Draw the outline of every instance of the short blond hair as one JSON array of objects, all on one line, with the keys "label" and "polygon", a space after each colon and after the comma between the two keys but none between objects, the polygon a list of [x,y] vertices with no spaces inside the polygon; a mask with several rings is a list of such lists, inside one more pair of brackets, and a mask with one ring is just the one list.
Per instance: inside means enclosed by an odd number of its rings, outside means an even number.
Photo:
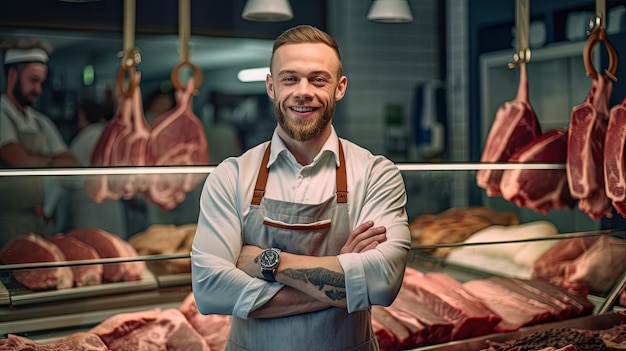
[{"label": "short blond hair", "polygon": [[270,69],[271,71],[275,52],[280,47],[287,44],[310,43],[322,43],[332,48],[336,53],[339,63],[339,70],[338,75],[342,76],[342,66],[341,57],[338,44],[329,34],[313,26],[307,25],[299,25],[286,30],[276,38],[273,45],[273,49],[270,61]]}]

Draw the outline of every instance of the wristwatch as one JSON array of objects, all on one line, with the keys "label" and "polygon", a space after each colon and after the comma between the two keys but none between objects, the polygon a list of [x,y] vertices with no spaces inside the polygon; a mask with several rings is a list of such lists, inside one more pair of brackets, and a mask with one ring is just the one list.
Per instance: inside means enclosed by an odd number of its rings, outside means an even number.
[{"label": "wristwatch", "polygon": [[270,248],[264,250],[259,256],[259,260],[261,271],[265,280],[273,282],[276,282],[274,275],[276,269],[280,261],[280,249],[274,248]]}]

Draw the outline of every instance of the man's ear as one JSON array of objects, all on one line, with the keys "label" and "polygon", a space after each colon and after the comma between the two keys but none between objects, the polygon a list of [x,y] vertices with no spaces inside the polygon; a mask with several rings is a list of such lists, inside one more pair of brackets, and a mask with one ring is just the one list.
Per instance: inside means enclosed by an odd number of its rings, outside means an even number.
[{"label": "man's ear", "polygon": [[336,101],[338,101],[342,99],[345,95],[347,87],[347,77],[343,75],[340,79],[335,92],[335,97]]},{"label": "man's ear", "polygon": [[271,75],[272,74],[267,74],[266,79],[266,91],[269,98],[273,100],[275,98],[274,95],[274,88],[273,79]]}]

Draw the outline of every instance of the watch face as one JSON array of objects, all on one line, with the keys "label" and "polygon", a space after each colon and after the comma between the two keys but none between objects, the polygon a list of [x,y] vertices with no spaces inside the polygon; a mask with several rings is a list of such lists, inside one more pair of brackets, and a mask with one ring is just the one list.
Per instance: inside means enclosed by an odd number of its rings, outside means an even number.
[{"label": "watch face", "polygon": [[280,256],[278,251],[273,250],[265,250],[260,256],[259,258],[260,262],[260,266],[266,268],[273,268],[278,264]]}]

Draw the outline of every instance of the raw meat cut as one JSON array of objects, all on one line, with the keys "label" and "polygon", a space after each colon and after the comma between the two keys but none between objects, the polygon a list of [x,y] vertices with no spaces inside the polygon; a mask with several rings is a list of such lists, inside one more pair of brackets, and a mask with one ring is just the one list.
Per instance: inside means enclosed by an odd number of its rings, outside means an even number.
[{"label": "raw meat cut", "polygon": [[625,153],[626,141],[626,97],[621,103],[613,107],[610,111],[609,122],[606,133],[604,144],[604,172],[605,188],[607,196],[612,202],[615,209],[624,217],[626,217],[626,171],[625,167],[626,157]]},{"label": "raw meat cut", "polygon": [[372,322],[372,327],[375,336],[379,345],[379,349],[382,351],[393,351],[398,349],[396,341],[394,336],[389,329],[375,319],[372,319],[371,324]]},{"label": "raw meat cut", "polygon": [[[73,229],[65,233],[67,236],[75,238],[94,248],[101,258],[134,257],[138,256],[134,248],[127,242],[118,236],[100,229],[82,227]],[[103,271],[103,280],[110,282],[141,280],[145,269],[145,263],[142,261],[132,261],[134,262],[111,263],[104,264]]]},{"label": "raw meat cut", "polygon": [[529,299],[536,300],[552,308],[551,313],[555,316],[557,320],[563,320],[578,315],[578,311],[573,307],[563,301],[548,294],[528,283],[524,280],[511,278],[506,278],[494,276],[490,279],[525,297]]},{"label": "raw meat cut", "polygon": [[[140,88],[139,87],[140,75],[138,72],[133,78],[136,85],[129,96],[122,96],[117,114],[106,125],[92,153],[91,162],[91,167],[142,166],[151,165],[147,162],[146,155],[147,146],[150,136],[150,128],[143,114]],[[147,178],[142,175],[103,175],[101,176],[87,178],[85,182],[85,193],[99,204],[106,199],[132,198],[139,192],[147,190]]]},{"label": "raw meat cut", "polygon": [[496,313],[503,319],[496,327],[495,331],[502,332],[515,331],[522,327],[553,320],[552,308],[548,305],[521,295],[491,279],[490,278],[473,280],[463,283],[464,289],[470,294],[481,300],[483,304]]},{"label": "raw meat cut", "polygon": [[615,285],[626,269],[626,241],[606,235],[599,237],[590,248],[565,266],[564,275],[562,286],[568,289],[579,293],[585,295],[590,292],[597,293],[606,292]]},{"label": "raw meat cut", "polygon": [[393,303],[387,307],[393,311],[407,314],[417,319],[423,325],[427,328],[427,337],[423,345],[429,345],[447,342],[451,340],[454,323],[440,316],[430,309],[427,304],[419,300],[417,296],[408,288],[402,287]]},{"label": "raw meat cut", "polygon": [[[64,254],[67,260],[82,260],[99,259],[100,257],[95,249],[92,247],[75,238],[62,234],[58,234],[47,238],[52,242],[58,246]],[[71,269],[74,275],[74,279],[76,287],[102,284],[103,266],[100,264],[95,264],[93,265],[88,265],[72,266]]]},{"label": "raw meat cut", "polygon": [[[161,166],[209,165],[209,156],[208,145],[203,125],[191,109],[191,103],[195,88],[194,77],[188,79],[185,91],[177,93],[177,104],[174,109],[166,112],[152,122],[152,130],[147,150],[147,157],[153,165]],[[188,173],[186,174],[165,174],[155,175],[152,179],[146,194],[149,200],[166,210],[171,209],[184,200],[186,193],[191,191],[202,179],[200,175]]]},{"label": "raw meat cut", "polygon": [[[40,262],[59,262],[66,261],[65,256],[58,246],[38,235],[30,232],[28,235],[19,236],[12,239],[3,246],[0,250],[0,261],[5,264],[35,263]],[[33,290],[62,289],[71,288],[74,283],[74,278],[72,270],[67,267],[58,267],[54,268],[44,268],[38,269],[16,270],[11,273],[16,280],[27,288]]]},{"label": "raw meat cut", "polygon": [[576,294],[546,281],[536,280],[524,280],[524,284],[531,286],[555,298],[556,298],[570,306],[575,312],[575,316],[585,316],[591,314],[596,306],[593,303],[583,295]]},{"label": "raw meat cut", "polygon": [[386,348],[389,350],[397,350],[401,348],[412,347],[411,335],[406,327],[387,312],[386,309],[380,306],[372,306],[371,312],[372,314],[372,319],[377,321],[390,331],[393,336],[395,341],[392,347]]},{"label": "raw meat cut", "polygon": [[595,236],[590,237],[572,238],[562,239],[556,244],[537,259],[532,268],[531,275],[533,279],[540,279],[548,281],[553,284],[559,286],[562,284],[566,265],[571,261],[575,259],[590,247],[599,238]]},{"label": "raw meat cut", "polygon": [[65,351],[69,350],[76,351],[108,351],[109,349],[100,338],[100,337],[92,333],[86,332],[77,332],[67,337],[46,343],[39,343],[27,338],[11,334],[10,333],[6,339],[0,339],[0,351]]},{"label": "raw meat cut", "polygon": [[179,307],[179,309],[187,319],[191,325],[202,337],[210,348],[212,350],[224,350],[227,342],[230,329],[230,316],[226,315],[219,315],[215,314],[205,315],[201,314],[198,310],[193,293],[190,293],[183,301]]},{"label": "raw meat cut", "polygon": [[404,326],[408,330],[410,334],[409,338],[399,343],[399,348],[408,349],[425,345],[429,332],[425,325],[419,322],[419,320],[407,312],[387,307],[381,307],[392,317]]},{"label": "raw meat cut", "polygon": [[189,323],[185,317],[179,310],[171,308],[166,310],[156,309],[146,311],[116,314],[89,330],[101,338],[110,350],[131,350],[210,351],[209,347],[202,338]]},{"label": "raw meat cut", "polygon": [[[527,72],[525,63],[520,63],[520,78],[517,95],[514,100],[504,103],[497,112],[486,141],[481,157],[480,162],[506,162],[519,149],[541,134],[541,128],[536,115],[529,101]],[[501,196],[500,186],[502,170],[478,170],[477,175],[477,185],[485,189],[488,196]]]},{"label": "raw meat cut", "polygon": [[[511,169],[503,171],[500,187],[503,198],[516,203],[520,207],[529,208],[539,213],[546,214],[552,209],[574,208],[575,201],[571,196],[567,179],[567,175],[565,169]],[[553,129],[536,138],[521,148],[510,157],[509,162],[531,163],[536,162],[565,162],[567,158],[567,131],[560,129]]]},{"label": "raw meat cut", "polygon": [[460,283],[442,273],[429,273],[420,277],[416,277],[403,284],[415,294],[417,299],[422,303],[426,304],[433,312],[442,317],[453,322],[454,326],[451,336],[453,340],[476,336],[484,335],[492,332],[497,324],[501,322],[501,318],[492,312],[478,299],[473,296],[466,293]]},{"label": "raw meat cut", "polygon": [[592,86],[585,101],[580,105],[573,108],[568,131],[568,139],[566,168],[569,186],[572,197],[579,200],[579,209],[588,214],[591,219],[598,219],[603,216],[611,217],[611,204],[605,192],[603,152],[609,114],[609,100],[612,88],[612,82],[599,74],[592,82]]}]

